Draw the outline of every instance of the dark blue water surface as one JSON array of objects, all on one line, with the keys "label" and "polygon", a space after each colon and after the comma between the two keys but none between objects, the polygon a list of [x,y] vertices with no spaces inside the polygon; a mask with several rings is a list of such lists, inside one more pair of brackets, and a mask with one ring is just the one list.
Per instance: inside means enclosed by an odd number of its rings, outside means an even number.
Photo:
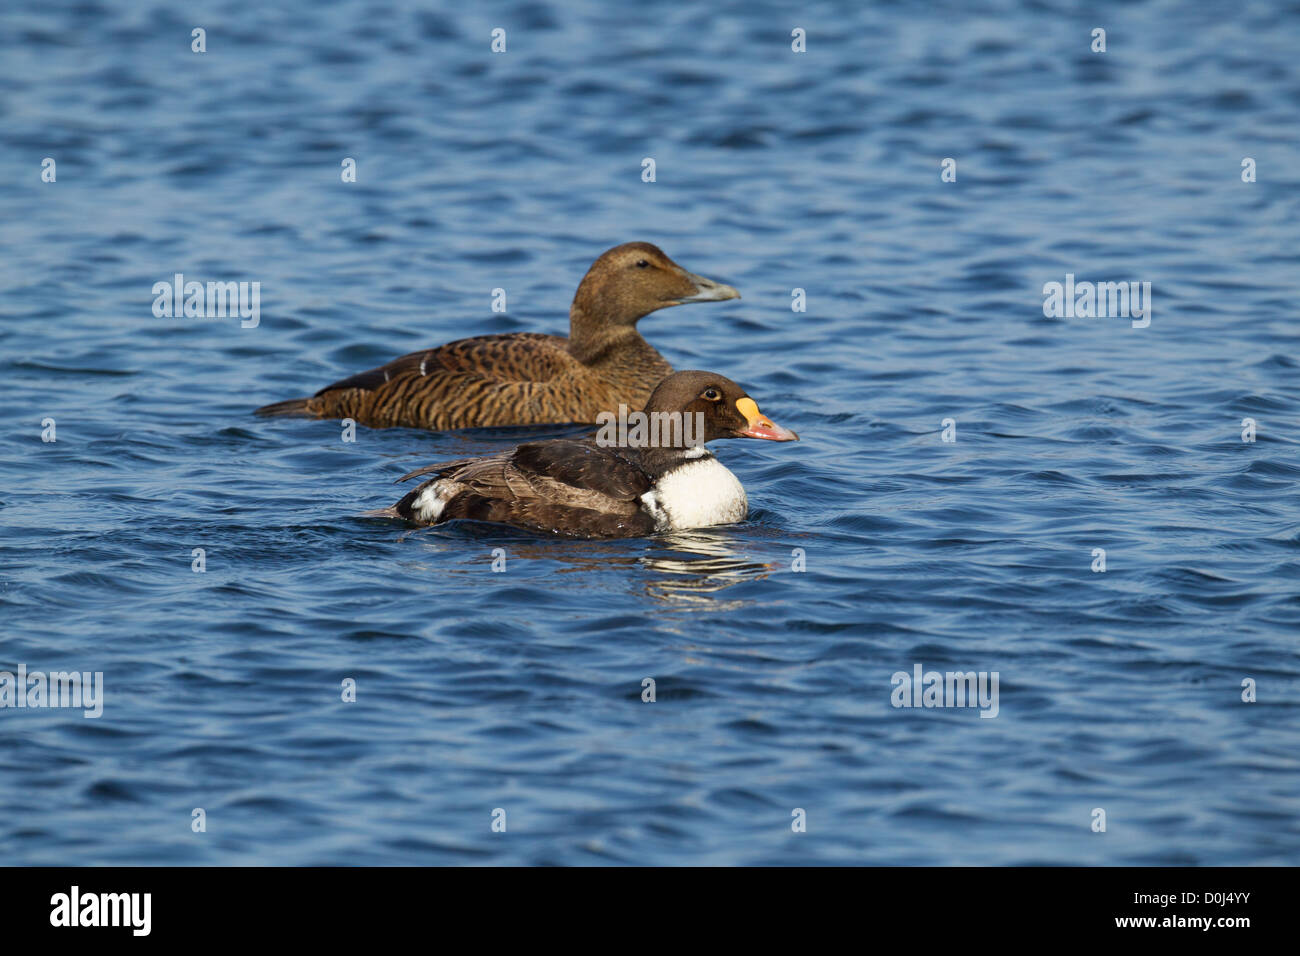
[{"label": "dark blue water surface", "polygon": [[[1300,262],[1300,7],[1293,3],[1006,3],[522,2],[461,4],[215,2],[200,13],[171,4],[46,0],[0,19],[0,524],[0,669],[102,671],[104,716],[54,709],[0,709],[0,849],[16,863],[1287,864],[1300,860],[1300,332],[1296,323]],[[254,419],[254,406],[302,394],[405,352],[476,333],[564,330],[576,281],[601,250],[631,239],[655,242],[687,268],[738,286],[742,300],[659,311],[641,329],[678,368],[712,368],[744,383],[770,417],[801,432],[802,443],[720,442],[715,450],[748,488],[748,522],[673,538],[575,543],[469,526],[417,530],[360,515],[397,499],[406,469],[567,430],[445,433],[360,428],[350,444],[336,422]],[[194,280],[261,282],[261,321],[154,317],[152,287],[179,272]],[[1000,710],[893,708],[891,675],[915,667],[1000,674]],[[1151,282],[1152,319],[1044,317],[1044,283],[1076,280]],[[207,30],[207,53],[191,53],[192,28]],[[507,290],[508,313],[491,311],[492,289]],[[358,182],[340,181],[344,157],[357,160]],[[506,53],[490,52],[493,28],[506,29]]]}]

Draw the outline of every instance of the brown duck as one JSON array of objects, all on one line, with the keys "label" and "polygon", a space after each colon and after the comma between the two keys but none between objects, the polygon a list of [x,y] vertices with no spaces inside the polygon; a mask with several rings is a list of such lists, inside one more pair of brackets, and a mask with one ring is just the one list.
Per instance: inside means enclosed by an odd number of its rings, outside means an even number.
[{"label": "brown duck", "polygon": [[737,522],[747,517],[748,501],[739,480],[704,447],[704,442],[725,438],[749,438],[782,441],[798,440],[797,434],[768,420],[741,386],[715,372],[685,371],[669,375],[652,393],[641,421],[659,422],[638,432],[629,415],[626,431],[605,424],[596,437],[584,440],[558,439],[521,444],[510,451],[421,468],[398,480],[433,475],[390,508],[368,513],[373,517],[401,518],[423,526],[463,519],[500,523],[542,533],[587,538],[633,537]]},{"label": "brown duck", "polygon": [[311,397],[280,402],[257,409],[256,414],[266,416],[293,415],[327,419],[349,418],[371,427],[413,427],[436,429],[596,422],[597,413],[623,405],[641,409],[657,383],[672,371],[670,364],[637,332],[637,321],[654,310],[691,302],[717,301],[740,298],[736,289],[684,270],[653,244],[634,242],[611,248],[595,261],[579,285],[570,308],[570,337],[530,333],[488,335],[455,341],[439,347],[402,356],[385,365],[336,382]]}]

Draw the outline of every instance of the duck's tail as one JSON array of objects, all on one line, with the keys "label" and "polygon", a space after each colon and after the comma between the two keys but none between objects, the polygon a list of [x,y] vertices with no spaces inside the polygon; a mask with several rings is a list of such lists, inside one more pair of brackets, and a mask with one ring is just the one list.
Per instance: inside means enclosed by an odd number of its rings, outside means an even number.
[{"label": "duck's tail", "polygon": [[316,417],[309,407],[309,398],[300,398],[273,403],[259,408],[254,411],[255,415],[263,417],[298,416]]},{"label": "duck's tail", "polygon": [[[414,503],[421,493],[421,489],[415,489],[407,494],[395,504],[387,508],[379,509],[363,512],[361,517],[378,518],[393,518],[425,524],[436,523],[436,511],[434,515],[435,520],[422,520],[415,514],[413,509]],[[437,509],[441,511],[441,502]]]}]

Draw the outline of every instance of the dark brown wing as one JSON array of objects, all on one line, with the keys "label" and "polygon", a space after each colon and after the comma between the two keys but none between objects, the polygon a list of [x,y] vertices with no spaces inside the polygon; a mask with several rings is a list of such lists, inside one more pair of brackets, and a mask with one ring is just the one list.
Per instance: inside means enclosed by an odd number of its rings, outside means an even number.
[{"label": "dark brown wing", "polygon": [[425,466],[407,473],[399,478],[395,479],[394,483],[400,483],[408,481],[413,478],[425,475],[443,476],[454,471],[460,467],[483,459],[467,458]]},{"label": "dark brown wing", "polygon": [[522,444],[514,449],[512,461],[516,469],[531,476],[541,476],[574,488],[593,491],[619,501],[636,501],[652,487],[652,479],[640,468],[635,459],[614,448],[600,446],[591,440],[555,439]]},{"label": "dark brown wing", "polygon": [[582,537],[621,537],[645,535],[653,531],[653,521],[641,510],[639,497],[651,488],[652,479],[640,469],[635,460],[614,449],[599,447],[592,442],[561,439],[522,444],[509,453],[430,466],[411,473],[407,478],[420,474],[437,475],[405,496],[394,509],[409,520],[422,520],[416,503],[427,490],[448,495],[433,523],[459,518],[503,523],[538,531]]}]

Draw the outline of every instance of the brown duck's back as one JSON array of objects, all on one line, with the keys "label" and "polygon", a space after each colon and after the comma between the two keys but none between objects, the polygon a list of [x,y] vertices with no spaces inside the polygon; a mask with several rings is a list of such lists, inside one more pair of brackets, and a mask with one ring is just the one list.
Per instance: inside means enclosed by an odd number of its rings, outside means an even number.
[{"label": "brown duck's back", "polygon": [[601,411],[617,411],[619,403],[640,410],[658,381],[673,370],[644,340],[609,362],[584,365],[570,354],[567,338],[533,333],[515,333],[462,339],[436,348],[405,355],[387,364],[329,385],[299,407],[271,413],[298,413],[320,418],[350,418],[369,427],[414,427],[438,429],[594,422]]}]

